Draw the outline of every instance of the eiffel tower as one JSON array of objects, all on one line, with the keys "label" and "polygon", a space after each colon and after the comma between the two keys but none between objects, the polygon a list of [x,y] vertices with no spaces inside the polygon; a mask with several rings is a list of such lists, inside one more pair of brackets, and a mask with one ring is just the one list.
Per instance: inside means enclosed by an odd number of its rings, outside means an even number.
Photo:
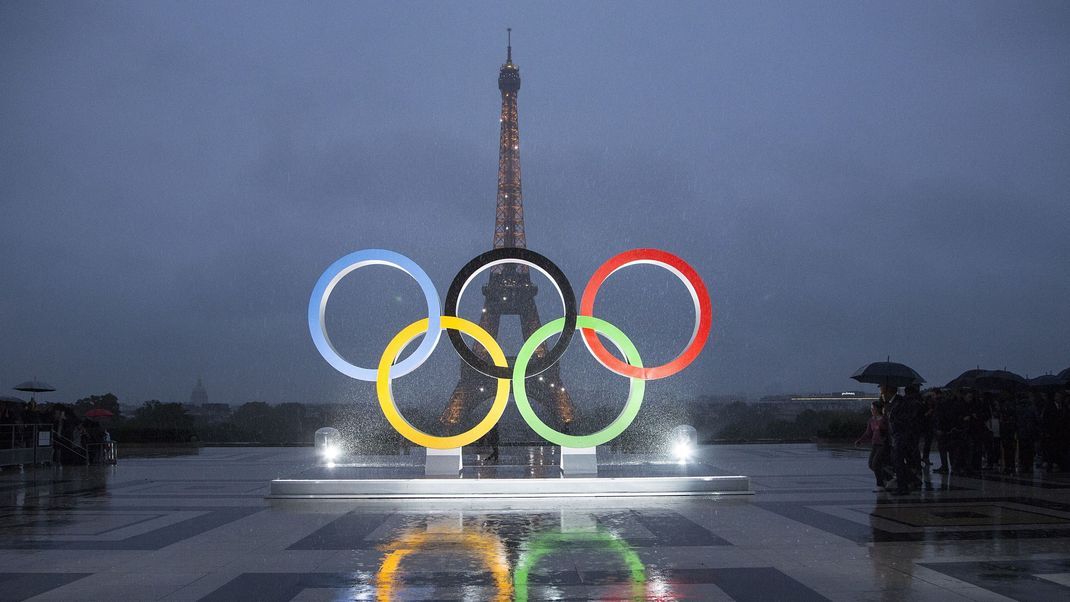
[{"label": "eiffel tower", "polygon": [[[513,247],[526,248],[521,182],[517,96],[521,81],[518,67],[511,61],[511,28],[506,63],[500,68],[498,84],[502,99],[496,215],[493,248]],[[484,304],[479,325],[496,339],[502,315],[517,315],[520,319],[523,337],[527,339],[542,325],[534,299],[539,289],[532,282],[526,265],[506,264],[492,267],[488,284],[483,286]],[[478,372],[462,362],[460,378],[440,419],[448,428],[456,426],[473,408],[493,396],[497,386],[494,379]],[[559,368],[556,364],[528,381],[528,397],[550,410],[561,427],[567,430],[574,417],[572,402],[560,379]],[[542,357],[548,352],[543,344],[535,352],[535,357]],[[489,359],[485,351],[477,345],[475,352],[485,359]],[[515,358],[510,357],[508,365],[513,365]]]}]

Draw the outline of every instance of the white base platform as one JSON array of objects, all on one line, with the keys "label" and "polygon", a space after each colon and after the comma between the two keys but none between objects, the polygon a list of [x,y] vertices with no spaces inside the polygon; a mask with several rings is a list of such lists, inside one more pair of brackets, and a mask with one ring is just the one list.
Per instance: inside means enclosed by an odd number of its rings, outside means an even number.
[{"label": "white base platform", "polygon": [[428,476],[455,477],[461,473],[463,467],[462,454],[462,448],[440,449],[426,448],[425,475]]},{"label": "white base platform", "polygon": [[576,448],[560,447],[560,469],[563,474],[570,477],[575,476],[596,476],[598,472],[597,450],[595,447],[581,448]]},{"label": "white base platform", "polygon": [[271,482],[269,498],[280,499],[364,499],[509,497],[603,497],[697,495],[751,495],[749,476],[668,476],[663,477],[581,477],[559,478],[478,478],[474,479],[454,478],[341,479],[278,479]]}]

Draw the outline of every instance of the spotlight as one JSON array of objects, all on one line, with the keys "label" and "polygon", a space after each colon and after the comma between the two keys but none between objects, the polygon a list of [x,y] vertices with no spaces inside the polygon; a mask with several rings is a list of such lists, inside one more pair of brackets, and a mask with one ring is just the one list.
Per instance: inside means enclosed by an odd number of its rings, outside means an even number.
[{"label": "spotlight", "polygon": [[694,452],[692,445],[687,441],[678,441],[673,444],[672,453],[679,463],[683,464],[687,462]]},{"label": "spotlight", "polygon": [[322,454],[325,460],[329,463],[333,463],[335,459],[337,459],[340,454],[340,450],[338,446],[333,444],[325,446],[322,450]]}]

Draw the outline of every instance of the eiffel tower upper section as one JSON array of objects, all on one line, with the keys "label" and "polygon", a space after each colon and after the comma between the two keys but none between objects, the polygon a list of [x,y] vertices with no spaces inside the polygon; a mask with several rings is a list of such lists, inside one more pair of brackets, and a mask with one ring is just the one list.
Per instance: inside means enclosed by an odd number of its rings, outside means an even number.
[{"label": "eiffel tower upper section", "polygon": [[[512,61],[511,39],[507,51],[507,61],[500,69],[498,84],[501,95],[500,138],[496,213],[493,248],[511,247],[526,248],[519,144],[519,133],[517,97],[521,84],[519,69]],[[526,275],[526,267],[513,264],[506,264],[495,268],[493,273],[511,272]]]}]

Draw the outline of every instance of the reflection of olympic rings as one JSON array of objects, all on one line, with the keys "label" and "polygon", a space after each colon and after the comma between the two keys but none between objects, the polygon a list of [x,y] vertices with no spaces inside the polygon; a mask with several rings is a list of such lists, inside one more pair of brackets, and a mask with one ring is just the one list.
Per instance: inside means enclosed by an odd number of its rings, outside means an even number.
[{"label": "reflection of olympic rings", "polygon": [[564,543],[593,543],[607,550],[615,552],[624,562],[630,573],[631,600],[646,600],[645,586],[646,576],[645,566],[637,553],[624,542],[612,534],[602,531],[570,531],[557,533],[544,533],[533,539],[527,547],[527,551],[520,557],[514,572],[513,587],[516,597],[516,602],[525,602],[528,598],[528,580],[530,571],[542,557],[554,551]]},{"label": "reflection of olympic rings", "polygon": [[509,566],[502,540],[489,533],[477,532],[444,533],[432,532],[418,532],[404,535],[384,546],[389,552],[382,561],[376,575],[377,599],[384,602],[392,599],[394,589],[397,584],[400,564],[405,557],[428,548],[459,547],[478,556],[490,571],[497,589],[495,600],[507,601],[512,598],[513,585],[509,578]]},{"label": "reflection of olympic rings", "polygon": [[[410,259],[392,251],[368,249],[346,255],[329,266],[314,286],[308,310],[309,328],[318,351],[335,369],[357,380],[375,381],[380,404],[386,418],[399,433],[417,445],[440,449],[461,447],[477,440],[498,422],[507,404],[511,378],[520,412],[531,427],[548,441],[566,447],[593,447],[614,439],[635,419],[642,401],[646,380],[664,378],[682,370],[698,356],[708,337],[712,321],[712,310],[707,290],[696,271],[679,257],[656,249],[636,249],[616,255],[597,269],[585,288],[578,316],[573,289],[561,270],[543,255],[525,249],[505,248],[483,253],[467,263],[451,282],[443,316],[438,313],[439,295],[425,272]],[[428,316],[407,326],[391,340],[381,357],[376,370],[355,366],[341,357],[327,336],[325,320],[326,303],[336,284],[348,273],[369,265],[384,265],[404,271],[416,280],[423,291],[428,309]],[[690,293],[696,310],[695,327],[683,352],[670,362],[656,367],[644,368],[634,345],[617,327],[592,316],[598,289],[613,272],[636,263],[660,266],[678,276]],[[475,427],[459,435],[440,437],[424,433],[411,425],[398,411],[391,392],[392,379],[412,372],[429,358],[438,342],[442,329],[447,329],[450,340],[464,361],[478,371],[498,379],[497,391],[488,414]],[[524,381],[554,365],[567,348],[576,328],[581,328],[583,340],[596,359],[609,370],[630,378],[629,397],[620,415],[608,427],[590,435],[568,435],[554,430],[539,419],[528,401]],[[456,316],[460,298],[468,285],[483,269],[505,263],[521,263],[544,273],[558,290],[565,316],[540,327],[525,343],[511,369],[496,340],[480,326]],[[476,355],[461,338],[461,333],[474,337],[486,350],[494,365]],[[612,341],[627,361],[620,361],[606,349],[597,334],[602,334]],[[425,332],[422,341],[408,357],[394,365],[408,344]],[[555,333],[561,333],[555,345],[540,357],[535,351]]]},{"label": "reflection of olympic rings", "polygon": [[[534,376],[549,368],[559,360],[571,342],[577,316],[575,296],[571,285],[561,270],[547,258],[535,252],[522,248],[498,248],[480,255],[468,262],[453,279],[445,300],[444,316],[456,316],[460,299],[468,285],[482,270],[505,263],[520,263],[536,269],[545,275],[556,288],[561,299],[564,313],[565,326],[559,339],[546,355],[535,360],[529,367],[526,377]],[[474,369],[488,376],[509,379],[513,372],[506,366],[490,366],[466,345],[458,331],[447,331],[451,342],[463,360]],[[502,302],[509,300],[503,296]]]}]

